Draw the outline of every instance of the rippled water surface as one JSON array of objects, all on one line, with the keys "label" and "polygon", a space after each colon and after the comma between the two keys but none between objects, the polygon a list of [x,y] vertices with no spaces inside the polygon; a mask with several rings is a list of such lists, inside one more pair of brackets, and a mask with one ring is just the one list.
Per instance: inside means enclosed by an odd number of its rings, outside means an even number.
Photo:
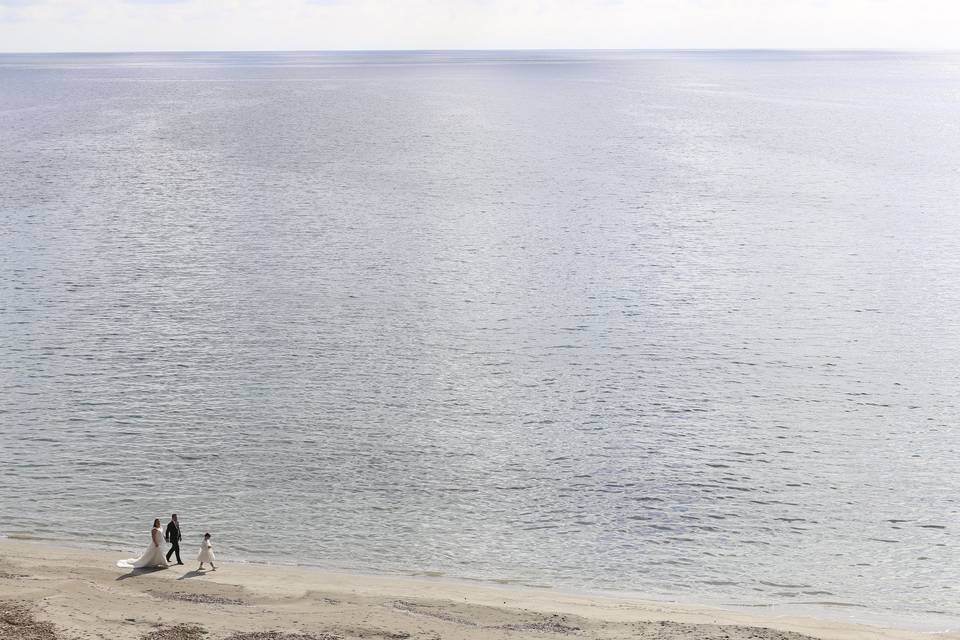
[{"label": "rippled water surface", "polygon": [[209,529],[223,558],[312,563],[360,570],[438,572],[453,576],[752,604],[821,603],[924,615],[958,614],[960,307],[960,57],[952,55],[749,53],[525,53],[0,55],[0,532],[140,549],[153,517],[181,513],[190,555]]}]

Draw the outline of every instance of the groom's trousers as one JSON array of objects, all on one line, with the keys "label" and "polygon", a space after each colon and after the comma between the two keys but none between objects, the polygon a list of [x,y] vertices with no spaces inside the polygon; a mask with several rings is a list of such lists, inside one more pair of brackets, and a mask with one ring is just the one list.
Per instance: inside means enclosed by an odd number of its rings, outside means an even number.
[{"label": "groom's trousers", "polygon": [[172,546],[166,555],[166,560],[169,562],[171,555],[175,554],[178,563],[182,563],[180,556],[179,541],[173,540],[171,542]]}]

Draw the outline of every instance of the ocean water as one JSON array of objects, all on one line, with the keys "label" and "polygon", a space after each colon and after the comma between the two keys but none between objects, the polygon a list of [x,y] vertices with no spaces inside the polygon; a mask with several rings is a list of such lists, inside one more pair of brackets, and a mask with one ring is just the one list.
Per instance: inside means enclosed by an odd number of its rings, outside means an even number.
[{"label": "ocean water", "polygon": [[755,52],[503,52],[0,55],[0,534],[135,550],[145,545],[152,518],[180,513],[189,558],[209,530],[223,559],[312,564],[362,571],[430,574],[743,605],[821,606],[845,615],[960,619],[957,529],[960,512],[960,55],[934,54]]}]

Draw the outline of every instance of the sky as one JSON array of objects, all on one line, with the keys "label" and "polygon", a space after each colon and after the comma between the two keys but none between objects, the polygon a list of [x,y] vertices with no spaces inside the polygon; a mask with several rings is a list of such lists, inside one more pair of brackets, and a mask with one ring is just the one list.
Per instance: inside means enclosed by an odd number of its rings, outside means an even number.
[{"label": "sky", "polygon": [[636,49],[661,48],[960,49],[960,0],[0,0],[0,52],[221,50],[464,49],[589,48]]}]

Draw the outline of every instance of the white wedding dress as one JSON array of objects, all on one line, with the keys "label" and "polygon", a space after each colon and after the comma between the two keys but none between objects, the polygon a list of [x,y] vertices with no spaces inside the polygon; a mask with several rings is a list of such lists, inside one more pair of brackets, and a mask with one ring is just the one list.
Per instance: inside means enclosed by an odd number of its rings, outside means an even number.
[{"label": "white wedding dress", "polygon": [[139,558],[123,560],[117,562],[117,567],[127,568],[168,567],[163,548],[163,533],[161,528],[158,527],[151,530],[151,542],[147,548]]}]

